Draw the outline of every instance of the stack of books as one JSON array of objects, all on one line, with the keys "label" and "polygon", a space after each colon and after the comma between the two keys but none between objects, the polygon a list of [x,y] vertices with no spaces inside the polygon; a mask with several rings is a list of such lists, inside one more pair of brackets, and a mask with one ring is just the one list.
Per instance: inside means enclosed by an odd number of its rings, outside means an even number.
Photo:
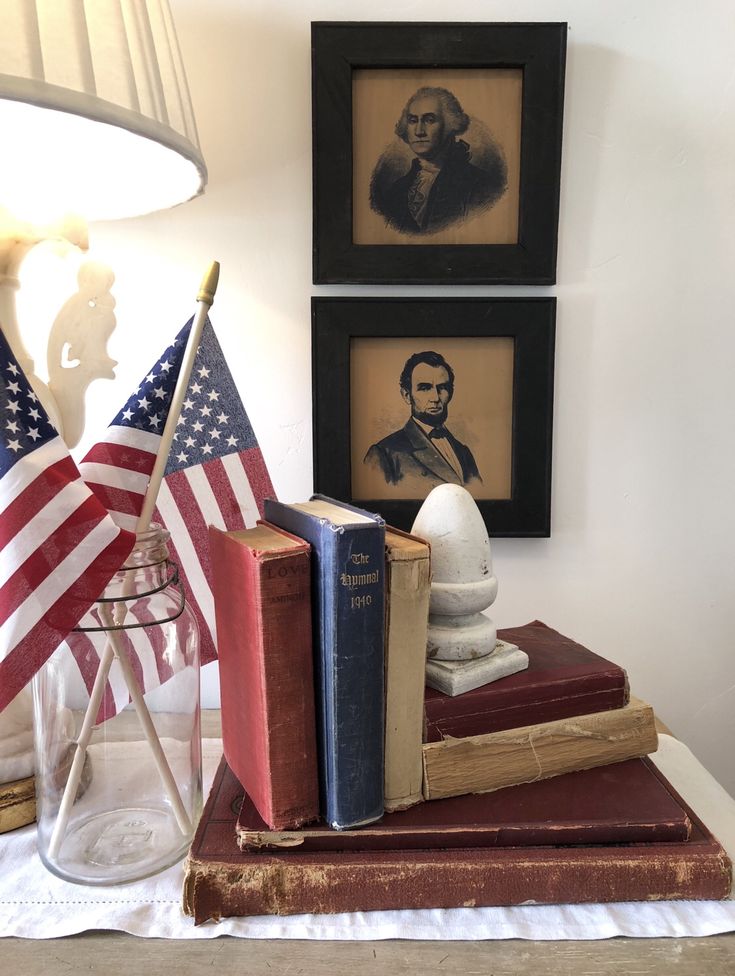
[{"label": "stack of books", "polygon": [[529,656],[529,669],[453,698],[426,688],[426,743],[423,747],[424,794],[427,799],[491,790],[650,754],[658,748],[653,709],[642,701],[630,697],[627,676],[623,669],[538,621],[525,626],[500,631],[498,637],[521,648]]},{"label": "stack of books", "polygon": [[426,542],[385,527],[380,517],[317,495],[300,504],[266,503],[266,522],[240,533],[211,532],[222,696],[223,757],[187,860],[183,908],[198,922],[233,915],[359,911],[384,909],[690,898],[725,898],[730,892],[732,867],[723,849],[646,756],[658,747],[652,708],[630,696],[625,671],[538,621],[497,635],[528,653],[529,669],[453,698],[423,687],[430,578],[430,552]]}]

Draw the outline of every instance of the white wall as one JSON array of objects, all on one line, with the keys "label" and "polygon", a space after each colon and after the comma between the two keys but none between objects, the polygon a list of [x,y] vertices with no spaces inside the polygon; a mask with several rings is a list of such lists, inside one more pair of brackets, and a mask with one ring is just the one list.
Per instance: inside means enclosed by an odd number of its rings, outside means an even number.
[{"label": "white wall", "polygon": [[[276,491],[285,501],[305,497],[311,490],[310,295],[558,295],[552,534],[550,540],[497,540],[493,546],[500,591],[493,615],[501,627],[540,618],[627,668],[634,693],[652,702],[659,714],[729,788],[735,791],[735,650],[733,638],[733,410],[735,219],[735,20],[729,0],[565,0],[443,0],[304,3],[297,0],[171,0],[211,180],[205,197],[164,214],[91,228],[98,255],[116,268],[119,325],[110,350],[121,362],[116,383],[97,382],[90,396],[94,415],[105,421],[163,344],[189,315],[202,270],[213,256],[222,262],[222,278],[212,318],[268,462]],[[554,288],[316,287],[311,284],[310,20],[445,20],[448,10],[454,20],[568,20],[569,26],[558,283]],[[216,679],[208,674],[206,701],[212,704]]]}]

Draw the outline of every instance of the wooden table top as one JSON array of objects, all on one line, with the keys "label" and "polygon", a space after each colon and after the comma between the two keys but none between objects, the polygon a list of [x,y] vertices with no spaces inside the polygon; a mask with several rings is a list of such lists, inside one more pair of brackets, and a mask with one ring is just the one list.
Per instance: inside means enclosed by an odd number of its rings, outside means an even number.
[{"label": "wooden table top", "polygon": [[187,976],[205,973],[245,973],[249,976],[342,976],[385,976],[389,974],[432,976],[621,976],[638,973],[647,976],[733,976],[735,972],[735,933],[704,938],[674,939],[642,939],[620,938],[596,941],[535,942],[518,940],[470,942],[452,941],[415,941],[327,942],[292,940],[245,940],[226,936],[209,940],[163,940],[138,938],[117,933],[92,932],[45,942],[12,938],[2,940],[3,971],[21,976],[55,976],[68,973],[133,974],[147,972],[161,976]]}]

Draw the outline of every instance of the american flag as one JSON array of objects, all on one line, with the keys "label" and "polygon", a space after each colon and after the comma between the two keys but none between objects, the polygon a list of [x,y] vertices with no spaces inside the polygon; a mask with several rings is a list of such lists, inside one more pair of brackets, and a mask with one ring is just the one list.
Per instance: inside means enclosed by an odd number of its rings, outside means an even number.
[{"label": "american flag", "polygon": [[64,443],[26,379],[5,338],[0,331],[0,709],[4,708],[47,660],[93,604],[129,554],[135,541],[134,535],[117,527],[105,508],[85,484]]},{"label": "american flag", "polygon": [[[207,320],[195,360],[153,519],[166,527],[172,535],[169,544],[172,559],[178,563],[189,603],[200,626],[202,664],[216,659],[215,629],[208,536],[209,524],[229,530],[251,527],[262,514],[264,499],[275,495],[259,445],[212,327]],[[191,325],[190,321],[145,377],[108,428],[104,438],[87,453],[79,467],[84,478],[122,527],[134,528],[156,456]],[[151,681],[155,682],[156,668],[150,667]]]}]

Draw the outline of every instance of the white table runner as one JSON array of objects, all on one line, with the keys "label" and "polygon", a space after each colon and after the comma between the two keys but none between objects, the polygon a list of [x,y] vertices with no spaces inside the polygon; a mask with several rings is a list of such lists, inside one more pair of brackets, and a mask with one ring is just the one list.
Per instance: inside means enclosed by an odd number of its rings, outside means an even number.
[{"label": "white table runner", "polygon": [[[525,906],[502,908],[451,909],[346,913],[330,916],[261,917],[225,920],[196,927],[181,911],[183,862],[152,878],[122,886],[94,888],[68,884],[46,871],[36,852],[35,825],[0,836],[0,935],[47,939],[95,929],[117,930],[144,937],[208,939],[224,935],[253,938],[340,939],[419,939],[473,940],[510,938],[587,940],[621,936],[644,937],[702,936],[735,930],[735,900],[720,902],[669,902],[590,905]],[[678,792],[692,805],[735,861],[735,803],[680,741],[663,734],[654,760]],[[222,752],[220,740],[204,740],[205,796]]]}]

